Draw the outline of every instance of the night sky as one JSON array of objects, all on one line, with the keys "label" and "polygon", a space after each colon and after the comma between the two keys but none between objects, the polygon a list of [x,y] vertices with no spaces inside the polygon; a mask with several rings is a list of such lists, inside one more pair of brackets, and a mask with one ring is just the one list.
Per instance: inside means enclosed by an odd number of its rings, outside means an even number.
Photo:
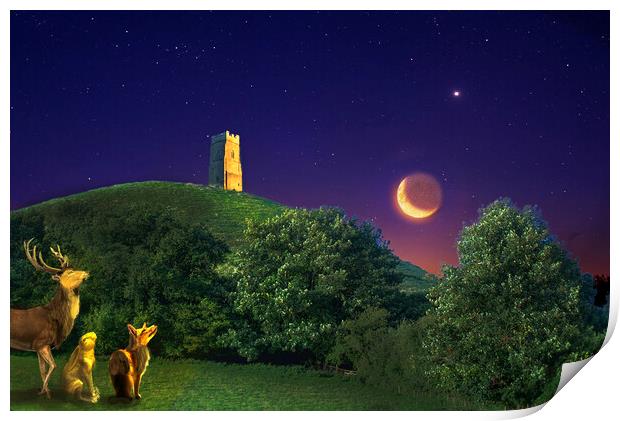
[{"label": "night sky", "polygon": [[[227,130],[240,134],[244,191],[292,206],[338,205],[351,215],[374,221],[399,256],[437,274],[442,263],[456,264],[455,240],[463,224],[475,221],[478,209],[499,197],[510,197],[517,205],[538,204],[551,229],[578,260],[583,271],[609,273],[609,14],[605,12],[321,12],[11,12],[11,209],[16,209],[54,197],[124,182],[154,179],[208,184],[209,136]],[[443,190],[443,207],[424,223],[412,223],[394,207],[395,190],[402,178],[419,170],[435,176]]]}]

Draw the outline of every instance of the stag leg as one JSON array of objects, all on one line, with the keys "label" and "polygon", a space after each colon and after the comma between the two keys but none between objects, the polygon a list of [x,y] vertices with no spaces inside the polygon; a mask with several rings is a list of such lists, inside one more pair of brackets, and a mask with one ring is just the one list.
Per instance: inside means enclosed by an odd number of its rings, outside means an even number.
[{"label": "stag leg", "polygon": [[45,379],[46,369],[46,365],[45,361],[39,353],[37,352],[39,367],[41,378],[42,383],[44,383]]},{"label": "stag leg", "polygon": [[52,373],[56,366],[55,362],[54,360],[49,346],[46,346],[38,350],[38,354],[45,362],[49,368],[46,374],[43,382],[43,386],[39,394],[45,394],[49,400],[51,396],[48,386],[49,379]]}]

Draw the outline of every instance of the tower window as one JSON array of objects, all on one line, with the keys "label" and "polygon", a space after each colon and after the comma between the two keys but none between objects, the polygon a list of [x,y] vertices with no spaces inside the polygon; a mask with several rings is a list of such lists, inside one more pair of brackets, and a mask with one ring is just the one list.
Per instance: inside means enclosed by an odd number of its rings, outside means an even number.
[{"label": "tower window", "polygon": [[235,150],[231,151],[231,158],[233,158],[233,160],[235,156],[234,155],[234,151]]}]

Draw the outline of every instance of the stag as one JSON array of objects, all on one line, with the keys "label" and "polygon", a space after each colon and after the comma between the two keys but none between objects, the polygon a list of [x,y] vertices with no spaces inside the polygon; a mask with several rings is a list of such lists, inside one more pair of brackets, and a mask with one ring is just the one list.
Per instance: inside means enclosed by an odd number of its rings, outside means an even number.
[{"label": "stag", "polygon": [[58,283],[57,291],[51,301],[44,305],[27,309],[10,309],[10,344],[11,348],[24,351],[33,351],[37,353],[41,378],[43,383],[40,395],[45,394],[49,400],[50,396],[48,385],[50,377],[56,366],[51,350],[59,347],[71,332],[80,307],[79,287],[89,274],[85,271],[75,270],[70,267],[69,258],[61,253],[60,247],[50,249],[55,258],[59,261],[60,268],[49,266],[44,260],[41,252],[37,252],[36,245],[30,250],[32,239],[24,243],[24,249],[27,259],[37,271],[43,271],[52,275],[52,279]]}]

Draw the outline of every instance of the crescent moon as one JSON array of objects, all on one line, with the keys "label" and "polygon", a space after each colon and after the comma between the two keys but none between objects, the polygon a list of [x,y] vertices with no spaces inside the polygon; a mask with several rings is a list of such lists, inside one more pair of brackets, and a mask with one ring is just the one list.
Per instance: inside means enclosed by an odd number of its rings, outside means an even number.
[{"label": "crescent moon", "polygon": [[406,178],[401,181],[398,187],[397,192],[397,199],[400,209],[407,215],[413,218],[418,219],[423,219],[428,217],[435,213],[438,209],[438,207],[433,208],[429,209],[424,209],[416,206],[408,200],[406,193],[406,186],[407,180]]}]

